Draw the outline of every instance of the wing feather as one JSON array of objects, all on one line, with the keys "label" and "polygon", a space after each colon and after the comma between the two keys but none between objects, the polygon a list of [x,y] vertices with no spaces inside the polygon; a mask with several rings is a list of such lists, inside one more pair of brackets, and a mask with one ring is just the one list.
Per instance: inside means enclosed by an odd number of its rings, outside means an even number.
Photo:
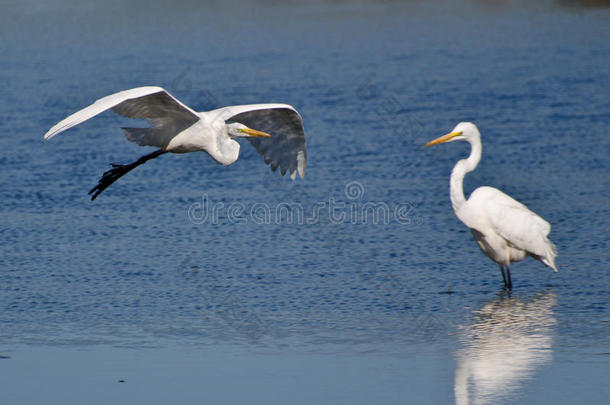
[{"label": "wing feather", "polygon": [[297,174],[304,178],[306,163],[306,139],[301,116],[292,106],[284,104],[254,104],[250,105],[231,106],[212,111],[207,114],[214,119],[221,119],[227,122],[239,122],[251,128],[272,134],[272,138],[249,138],[250,143],[254,146],[258,153],[262,155],[266,164],[270,165],[273,172],[279,167],[283,176],[287,171],[294,180]]},{"label": "wing feather", "polygon": [[554,245],[547,237],[551,229],[551,225],[524,205],[501,191],[491,187],[481,187],[474,191],[468,201],[473,203],[483,210],[480,214],[484,216],[494,232],[501,236],[511,245],[541,258],[546,258],[550,266],[554,268],[554,259],[556,255],[556,249]]},{"label": "wing feather", "polygon": [[200,119],[198,114],[175,98],[162,88],[154,86],[146,86],[127,90],[112,94],[97,100],[91,105],[69,116],[54,126],[43,137],[48,139],[109,109],[128,118],[144,118],[148,120],[152,128],[148,129],[147,133],[140,131],[138,136],[127,137],[141,145],[164,146],[171,138],[184,129],[190,126]]}]

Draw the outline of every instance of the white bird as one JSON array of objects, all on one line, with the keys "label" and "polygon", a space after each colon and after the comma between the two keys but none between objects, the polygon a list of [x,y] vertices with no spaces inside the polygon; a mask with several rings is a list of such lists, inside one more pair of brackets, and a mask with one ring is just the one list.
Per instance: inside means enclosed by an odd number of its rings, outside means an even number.
[{"label": "white bird", "polygon": [[481,158],[482,146],[479,131],[473,123],[461,122],[451,132],[427,143],[426,147],[446,142],[467,141],[471,146],[470,156],[466,159],[459,160],[453,169],[450,180],[450,196],[453,209],[457,217],[471,230],[475,240],[480,248],[488,257],[499,265],[505,286],[509,290],[513,288],[510,273],[510,263],[523,260],[528,254],[558,272],[555,264],[556,250],[554,245],[547,237],[551,228],[550,224],[521,203],[497,189],[485,186],[474,189],[467,201],[463,192],[463,177],[476,168]]},{"label": "white bird", "polygon": [[247,138],[270,166],[274,172],[279,166],[283,176],[287,170],[293,180],[297,174],[304,178],[306,163],[306,151],[305,136],[301,116],[292,106],[284,104],[260,104],[229,106],[206,112],[196,112],[182,103],[160,87],[149,86],[130,89],[101,98],[89,106],[69,116],[54,126],[44,135],[44,139],[48,139],[109,109],[121,115],[131,118],[143,118],[148,121],[150,128],[122,128],[127,139],[141,146],[151,146],[160,148],[132,163],[124,165],[112,164],[113,168],[105,172],[95,187],[89,191],[92,201],[112,183],[131,170],[149,160],[168,152],[175,153],[184,153],[200,151],[206,152],[218,163],[225,166],[233,163],[239,158],[240,144],[233,138]]}]

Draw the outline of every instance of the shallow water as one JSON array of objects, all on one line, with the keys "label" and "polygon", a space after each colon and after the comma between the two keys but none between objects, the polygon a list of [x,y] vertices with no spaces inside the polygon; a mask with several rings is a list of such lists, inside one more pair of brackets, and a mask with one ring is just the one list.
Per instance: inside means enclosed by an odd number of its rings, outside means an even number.
[{"label": "shallow water", "polygon": [[[51,397],[62,403],[150,402],[275,403],[542,403],[603,403],[610,393],[604,377],[610,372],[609,176],[607,124],[610,120],[610,12],[604,7],[585,7],[577,1],[495,6],[486,3],[319,2],[307,5],[260,2],[222,4],[181,2],[167,10],[163,3],[87,5],[58,0],[40,5],[30,2],[1,6],[0,87],[0,180],[2,252],[0,259],[0,403],[32,403]],[[124,141],[119,127],[130,122],[109,112],[44,143],[41,136],[57,121],[98,98],[119,90],[150,84],[163,86],[196,110],[260,102],[287,102],[299,109],[305,121],[309,156],[306,179],[291,181],[271,172],[251,146],[243,144],[239,162],[221,169],[205,155],[164,156],[133,171],[90,203],[87,193],[110,162],[129,162],[147,151]],[[477,248],[468,230],[454,217],[448,197],[448,178],[454,163],[469,152],[466,144],[450,144],[424,150],[423,145],[465,119],[477,122],[483,137],[483,158],[477,170],[465,178],[467,193],[480,185],[494,185],[521,201],[552,223],[551,238],[559,249],[557,274],[531,259],[513,265],[514,292],[503,293],[500,272]]]}]

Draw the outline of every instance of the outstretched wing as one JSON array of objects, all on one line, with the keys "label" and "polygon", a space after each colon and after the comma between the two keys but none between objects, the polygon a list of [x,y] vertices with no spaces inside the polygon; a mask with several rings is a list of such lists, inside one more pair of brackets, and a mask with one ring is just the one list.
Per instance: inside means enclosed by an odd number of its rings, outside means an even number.
[{"label": "outstretched wing", "polygon": [[555,245],[547,238],[552,226],[545,220],[532,211],[523,204],[497,189],[490,187],[480,187],[474,191],[468,201],[476,204],[482,210],[487,221],[494,231],[512,245],[535,256],[547,259],[547,264],[555,269],[554,260],[556,253]]},{"label": "outstretched wing", "polygon": [[144,118],[148,120],[152,128],[124,128],[127,138],[141,145],[148,145],[162,147],[166,145],[172,137],[184,129],[190,126],[200,119],[197,113],[172,96],[164,88],[153,86],[146,86],[127,90],[112,94],[98,100],[91,105],[69,116],[54,126],[43,137],[48,139],[109,109],[128,118]]},{"label": "outstretched wing", "polygon": [[305,134],[301,116],[292,106],[284,104],[253,104],[251,105],[230,106],[211,111],[207,115],[213,119],[221,119],[227,122],[239,122],[253,129],[269,133],[272,138],[248,138],[250,142],[263,157],[266,164],[270,164],[272,170],[275,171],[279,167],[282,174],[289,173],[293,180],[297,173],[304,178],[306,163],[306,147]]}]

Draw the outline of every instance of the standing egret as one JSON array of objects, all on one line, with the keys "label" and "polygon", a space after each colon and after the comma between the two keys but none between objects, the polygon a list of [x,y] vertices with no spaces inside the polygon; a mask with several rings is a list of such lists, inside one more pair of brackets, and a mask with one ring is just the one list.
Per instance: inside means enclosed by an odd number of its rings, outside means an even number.
[{"label": "standing egret", "polygon": [[555,264],[556,250],[554,245],[547,237],[551,228],[550,224],[521,203],[496,188],[482,186],[473,191],[467,201],[463,192],[463,177],[476,168],[481,158],[482,146],[479,131],[473,123],[461,122],[451,132],[427,143],[426,147],[447,142],[466,141],[471,145],[470,157],[458,161],[453,169],[450,180],[450,196],[453,209],[456,215],[471,231],[479,247],[488,257],[499,265],[506,289],[512,290],[512,283],[510,273],[510,263],[522,260],[529,255],[557,271]]},{"label": "standing egret", "polygon": [[109,109],[121,115],[131,118],[145,118],[148,122],[150,128],[122,128],[127,139],[141,146],[151,146],[159,148],[155,151],[142,157],[133,163],[122,165],[112,163],[112,168],[104,173],[96,186],[89,191],[92,200],[119,178],[136,167],[167,152],[176,153],[184,153],[202,151],[206,152],[218,163],[225,166],[232,164],[238,159],[240,144],[233,138],[247,138],[274,171],[279,167],[283,176],[287,170],[293,180],[297,173],[303,178],[306,165],[306,152],[305,135],[300,115],[292,106],[284,104],[259,104],[230,106],[206,112],[196,112],[179,101],[162,88],[150,86],[130,89],[101,98],[89,106],[69,116],[51,128],[43,137],[48,139]]}]

